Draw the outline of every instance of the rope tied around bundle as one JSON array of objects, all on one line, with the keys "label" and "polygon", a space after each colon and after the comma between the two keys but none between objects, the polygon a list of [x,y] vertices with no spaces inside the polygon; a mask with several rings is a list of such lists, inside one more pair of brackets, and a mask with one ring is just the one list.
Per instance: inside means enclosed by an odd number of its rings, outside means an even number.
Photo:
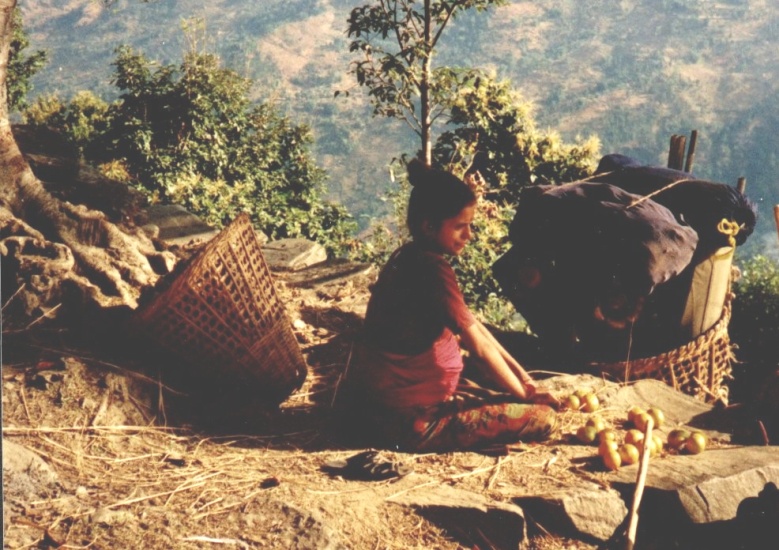
[{"label": "rope tied around bundle", "polygon": [[731,249],[716,255],[717,258],[720,258],[732,255],[736,247],[736,235],[739,233],[743,226],[724,217],[717,226],[717,230],[728,238],[728,245]]},{"label": "rope tied around bundle", "polygon": [[728,236],[729,246],[734,247],[736,246],[736,242],[735,237],[740,231],[743,226],[726,218],[724,218],[718,223],[717,230],[724,235]]}]

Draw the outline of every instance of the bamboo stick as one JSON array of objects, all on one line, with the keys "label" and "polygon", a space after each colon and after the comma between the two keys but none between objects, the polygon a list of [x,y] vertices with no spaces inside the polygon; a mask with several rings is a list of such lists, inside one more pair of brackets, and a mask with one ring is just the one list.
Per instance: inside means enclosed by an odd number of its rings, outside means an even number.
[{"label": "bamboo stick", "polygon": [[652,432],[654,423],[652,418],[650,417],[647,422],[644,435],[643,446],[643,450],[640,461],[635,491],[629,516],[629,520],[627,533],[626,550],[634,550],[638,521],[638,512],[646,481],[646,477],[649,463]]},{"label": "bamboo stick", "polygon": [[686,144],[686,140],[685,136],[675,134],[670,137],[670,142],[668,160],[668,168],[679,170],[681,170],[683,165],[684,152]]},{"label": "bamboo stick", "polygon": [[692,130],[691,133],[689,146],[688,146],[686,162],[684,170],[685,172],[690,173],[692,170],[697,142],[698,134],[698,130]]},{"label": "bamboo stick", "polygon": [[779,237],[779,204],[778,204],[774,206],[774,212],[775,224],[777,229],[777,233]]},{"label": "bamboo stick", "polygon": [[746,184],[746,178],[742,176],[738,178],[737,183],[737,190],[741,193],[743,194],[745,190]]}]

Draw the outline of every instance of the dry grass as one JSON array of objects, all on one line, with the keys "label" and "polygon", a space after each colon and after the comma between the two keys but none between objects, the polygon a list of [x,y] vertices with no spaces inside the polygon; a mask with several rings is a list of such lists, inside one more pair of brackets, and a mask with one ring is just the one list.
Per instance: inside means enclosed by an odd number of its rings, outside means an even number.
[{"label": "dry grass", "polygon": [[[17,346],[6,338],[3,356],[3,437],[37,452],[57,473],[60,486],[22,497],[7,488],[5,495],[10,522],[6,531],[7,547],[118,548],[196,548],[224,546],[294,548],[306,536],[313,548],[337,539],[354,548],[460,548],[476,544],[465,533],[452,532],[396,502],[399,497],[413,495],[444,484],[476,493],[498,502],[510,502],[516,497],[592,481],[605,485],[608,474],[586,463],[593,449],[570,444],[570,434],[583,419],[583,412],[561,412],[557,435],[548,443],[510,446],[493,455],[468,452],[437,454],[410,454],[381,451],[384,458],[413,466],[413,473],[400,480],[357,482],[326,475],[320,468],[327,461],[352,455],[357,450],[340,445],[324,428],[333,396],[351,353],[350,329],[363,297],[342,295],[342,309],[332,307],[331,299],[282,289],[293,308],[290,317],[307,321],[296,333],[311,369],[305,383],[275,412],[243,410],[237,428],[213,433],[183,422],[172,422],[177,397],[172,388],[162,386],[157,375],[132,364],[51,343]],[[533,548],[591,548],[586,544],[553,536],[551,527],[531,523]]]}]

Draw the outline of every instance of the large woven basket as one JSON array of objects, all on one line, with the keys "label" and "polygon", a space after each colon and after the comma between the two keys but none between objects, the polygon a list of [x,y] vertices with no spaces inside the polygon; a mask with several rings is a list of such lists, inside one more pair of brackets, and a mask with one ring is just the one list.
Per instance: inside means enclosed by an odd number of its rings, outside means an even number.
[{"label": "large woven basket", "polygon": [[224,392],[233,389],[242,396],[251,395],[259,400],[280,403],[302,384],[306,375],[306,365],[283,305],[278,296],[269,270],[262,254],[258,237],[246,215],[241,215],[208,243],[187,265],[166,290],[138,309],[134,315],[133,326],[156,343],[184,360],[198,377],[213,381],[215,390]]},{"label": "large woven basket", "polygon": [[616,380],[624,382],[649,378],[662,380],[674,388],[704,401],[727,400],[728,394],[728,383],[732,377],[732,365],[734,357],[728,332],[733,294],[728,292],[719,320],[705,332],[679,347],[655,356],[612,363],[589,363],[586,368],[593,374],[606,375]]}]

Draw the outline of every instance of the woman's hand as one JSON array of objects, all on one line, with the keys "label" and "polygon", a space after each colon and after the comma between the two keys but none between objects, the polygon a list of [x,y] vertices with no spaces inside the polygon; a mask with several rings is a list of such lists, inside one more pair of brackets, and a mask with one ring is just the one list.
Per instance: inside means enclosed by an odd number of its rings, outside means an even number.
[{"label": "woman's hand", "polygon": [[561,402],[554,396],[550,392],[546,391],[536,391],[531,397],[532,402],[536,404],[542,404],[547,405],[557,410],[561,407]]},{"label": "woman's hand", "polygon": [[526,399],[531,400],[538,392],[535,382],[531,379],[527,380],[522,380],[522,385],[524,386],[526,393]]}]

